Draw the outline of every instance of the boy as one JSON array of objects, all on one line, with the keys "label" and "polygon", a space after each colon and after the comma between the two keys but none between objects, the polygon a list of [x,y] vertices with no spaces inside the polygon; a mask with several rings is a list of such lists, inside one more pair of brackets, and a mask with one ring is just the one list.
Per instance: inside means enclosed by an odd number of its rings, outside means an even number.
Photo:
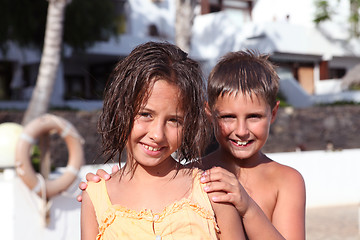
[{"label": "boy", "polygon": [[[219,144],[218,149],[206,156],[202,161],[206,170],[201,181],[206,184],[205,191],[210,192],[217,192],[216,197],[211,198],[215,202],[225,202],[232,203],[237,209],[243,220],[245,230],[249,239],[305,239],[305,186],[301,174],[294,169],[274,162],[260,151],[267,141],[270,125],[274,122],[279,105],[276,100],[279,84],[279,79],[273,66],[268,60],[268,56],[260,55],[250,51],[240,51],[226,54],[217,64],[210,74],[208,81],[208,107],[213,119],[215,136]],[[90,174],[86,178],[95,182],[100,179]],[[106,179],[110,176],[99,170],[99,175]],[[79,188],[83,189],[87,186],[82,183]]]},{"label": "boy", "polygon": [[[217,64],[210,74],[208,81],[208,104],[213,119],[215,136],[220,147],[202,160],[206,170],[203,183],[207,183],[206,192],[226,192],[213,199],[213,201],[222,202],[229,202],[235,205],[243,219],[246,232],[250,239],[272,239],[280,236],[275,230],[277,229],[285,239],[305,239],[305,186],[301,174],[294,169],[274,162],[260,151],[268,137],[270,125],[274,122],[279,105],[276,99],[279,86],[279,79],[273,66],[268,60],[268,56],[260,55],[250,51],[240,51],[226,54]],[[266,224],[265,215],[276,229],[272,228],[271,224]],[[247,198],[244,188],[251,198]],[[268,235],[264,235],[264,231],[268,231]],[[219,167],[210,169],[214,165]]]}]

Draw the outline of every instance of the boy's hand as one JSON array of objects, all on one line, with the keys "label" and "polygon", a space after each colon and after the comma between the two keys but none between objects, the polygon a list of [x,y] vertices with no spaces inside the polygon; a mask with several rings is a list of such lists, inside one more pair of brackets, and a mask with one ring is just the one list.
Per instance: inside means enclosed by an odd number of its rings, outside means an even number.
[{"label": "boy's hand", "polygon": [[244,216],[249,207],[251,199],[237,178],[234,174],[220,167],[215,167],[205,171],[202,176],[200,182],[207,184],[204,188],[205,192],[209,193],[211,192],[215,192],[219,193],[212,197],[212,201],[217,202],[224,202],[233,204],[236,208],[241,216]]},{"label": "boy's hand", "polygon": [[[98,182],[101,180],[99,179],[103,179],[106,181],[110,179],[111,177],[112,176],[102,169],[98,169],[96,173],[96,175],[92,173],[87,173],[86,175],[86,179],[87,181]],[[81,182],[79,185],[79,189],[83,191],[86,190],[87,186],[88,185],[84,182]],[[114,173],[118,171],[119,169],[118,165],[114,165],[112,168],[112,173]],[[80,202],[82,201],[82,196],[81,194],[77,196],[77,201]]]}]

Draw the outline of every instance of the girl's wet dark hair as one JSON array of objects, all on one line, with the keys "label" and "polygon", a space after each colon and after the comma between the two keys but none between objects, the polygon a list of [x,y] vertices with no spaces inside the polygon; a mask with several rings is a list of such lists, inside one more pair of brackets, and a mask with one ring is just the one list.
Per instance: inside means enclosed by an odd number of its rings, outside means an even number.
[{"label": "girl's wet dark hair", "polygon": [[199,159],[203,152],[205,147],[208,142],[208,120],[204,108],[206,97],[204,82],[200,68],[197,62],[189,58],[181,49],[170,43],[149,42],[138,46],[124,59],[119,61],[112,73],[105,89],[103,108],[98,124],[98,129],[102,136],[103,144],[103,153],[106,157],[107,161],[119,155],[119,159],[125,147],[134,123],[134,119],[142,105],[146,102],[154,84],[158,80],[164,80],[178,87],[180,91],[179,99],[184,115],[182,143],[178,150],[177,155],[179,161],[188,160]]}]

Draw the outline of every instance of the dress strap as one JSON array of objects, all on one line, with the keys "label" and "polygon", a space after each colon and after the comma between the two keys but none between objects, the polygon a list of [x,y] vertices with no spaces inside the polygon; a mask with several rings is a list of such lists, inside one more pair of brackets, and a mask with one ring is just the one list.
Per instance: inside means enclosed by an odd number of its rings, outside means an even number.
[{"label": "dress strap", "polygon": [[98,221],[99,221],[102,216],[109,207],[112,206],[106,187],[106,184],[104,180],[99,181],[101,182],[96,183],[92,182],[87,182],[88,186],[86,190],[89,195],[90,198],[94,207]]},{"label": "dress strap", "polygon": [[207,193],[205,192],[203,188],[206,185],[200,182],[201,175],[202,177],[203,170],[198,169],[194,169],[193,174],[193,183],[192,196],[191,198],[193,202],[197,205],[202,207],[203,211],[201,212],[206,212],[208,217],[212,222],[216,231],[219,232],[220,230],[217,224],[215,219],[216,219],[214,211]]},{"label": "dress strap", "polygon": [[210,200],[207,193],[203,189],[205,185],[200,182],[200,179],[202,175],[203,171],[199,169],[195,168],[193,171],[193,185],[191,195],[193,197],[191,197],[193,201],[201,206],[205,207],[207,211],[213,212],[212,206],[210,202]]}]

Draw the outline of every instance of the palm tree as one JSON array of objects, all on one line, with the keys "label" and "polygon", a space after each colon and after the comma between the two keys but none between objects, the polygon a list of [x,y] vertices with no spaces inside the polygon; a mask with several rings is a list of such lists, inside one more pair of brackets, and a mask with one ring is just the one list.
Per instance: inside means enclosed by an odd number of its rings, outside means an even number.
[{"label": "palm tree", "polygon": [[175,37],[175,41],[176,45],[182,49],[184,51],[188,53],[190,52],[191,44],[192,27],[194,18],[194,9],[196,5],[197,1],[195,0],[176,0],[176,15],[175,32],[176,36]]},{"label": "palm tree", "polygon": [[[328,0],[315,0],[315,4],[316,10],[315,15],[313,20],[317,25],[321,23],[322,22],[331,20],[334,14],[335,16],[336,12],[336,6],[333,6],[329,3],[332,1]],[[360,18],[359,12],[360,6],[360,0],[346,0],[349,1],[349,2],[350,7],[349,12],[349,17],[348,21],[349,25],[349,31],[350,37],[352,37],[359,38],[360,36],[360,28],[359,30]]]},{"label": "palm tree", "polygon": [[35,87],[31,99],[24,116],[22,124],[24,125],[33,119],[47,112],[57,73],[61,55],[62,39],[64,17],[66,5],[72,1],[70,0],[49,0],[46,25],[44,44],[40,65]]}]

